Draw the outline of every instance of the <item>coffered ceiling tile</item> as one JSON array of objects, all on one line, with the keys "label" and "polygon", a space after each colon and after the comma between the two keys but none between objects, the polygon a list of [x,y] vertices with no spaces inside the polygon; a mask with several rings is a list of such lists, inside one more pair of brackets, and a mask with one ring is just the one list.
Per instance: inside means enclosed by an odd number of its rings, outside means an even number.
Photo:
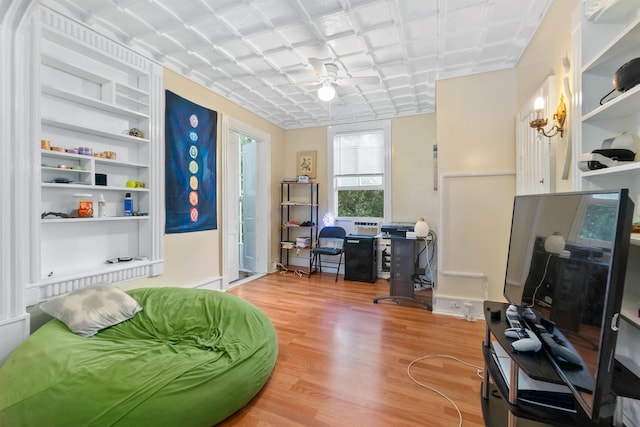
[{"label": "coffered ceiling tile", "polygon": [[391,25],[393,22],[393,14],[389,3],[385,2],[375,2],[355,8],[352,13],[357,19],[360,24],[362,29],[365,30],[368,28],[379,26],[381,24],[387,24]]},{"label": "coffered ceiling tile", "polygon": [[277,51],[283,48],[283,44],[284,40],[280,36],[279,34],[273,31],[269,30],[260,33],[256,33],[250,36],[247,36],[244,40],[247,45],[250,46],[252,51],[262,54],[266,52],[273,51]]},{"label": "coffered ceiling tile", "polygon": [[389,26],[374,30],[364,33],[363,38],[367,41],[367,45],[372,48],[375,49],[392,45],[397,49],[399,41],[398,34],[394,26]]},{"label": "coffered ceiling tile", "polygon": [[401,29],[404,35],[405,40],[410,41],[417,41],[428,42],[429,40],[434,41],[438,34],[438,20],[436,16],[429,16],[422,19],[414,19],[406,21],[402,26]]},{"label": "coffered ceiling tile", "polygon": [[377,64],[386,64],[403,60],[402,53],[396,46],[391,45],[386,47],[377,49],[371,52],[371,54]]},{"label": "coffered ceiling tile", "polygon": [[356,53],[361,53],[367,51],[367,46],[363,43],[361,38],[360,38],[355,35],[346,35],[346,36],[328,41],[328,45],[332,48],[335,53],[340,56],[346,55],[350,55]]},{"label": "coffered ceiling tile", "polygon": [[300,4],[304,11],[311,17],[313,17],[330,14],[334,13],[339,10],[343,10],[342,3],[338,0],[290,0],[299,4]]},{"label": "coffered ceiling tile", "polygon": [[412,87],[404,86],[400,86],[393,88],[389,89],[389,92],[393,97],[395,103],[396,99],[396,98],[400,99],[404,97],[408,97],[415,98],[415,93],[413,88]]},{"label": "coffered ceiling tile", "polygon": [[[512,67],[516,64],[553,0],[144,0],[40,0],[41,6],[55,9],[175,71],[181,73],[279,126],[290,128],[388,117],[435,110],[435,80]],[[380,84],[337,88],[338,96],[329,104],[319,100],[315,89],[298,85],[330,78],[326,73],[318,77],[308,58],[319,58],[335,64],[337,74],[331,78],[339,80],[346,77],[380,76]]]},{"label": "coffered ceiling tile", "polygon": [[438,0],[395,0],[394,2],[401,14],[405,19],[420,18],[437,15],[438,9]]},{"label": "coffered ceiling tile", "polygon": [[452,10],[447,13],[445,27],[446,32],[450,34],[460,31],[478,31],[482,25],[486,15],[488,4],[483,4],[481,5],[459,9]]},{"label": "coffered ceiling tile", "polygon": [[255,13],[253,9],[244,4],[240,4],[236,7],[228,9],[218,15],[221,22],[224,22],[228,29],[237,35],[241,37],[253,34],[264,30],[267,28],[259,15]]},{"label": "coffered ceiling tile", "polygon": [[376,74],[375,68],[372,65],[372,60],[366,55],[361,51],[359,52],[354,52],[353,54],[345,55],[340,56],[340,62],[346,69],[350,71],[351,76],[360,76]]},{"label": "coffered ceiling tile", "polygon": [[354,33],[354,28],[351,20],[348,14],[341,10],[340,12],[318,16],[313,19],[313,22],[324,37],[330,39],[339,35],[349,33]]},{"label": "coffered ceiling tile", "polygon": [[[239,61],[241,65],[255,74],[259,74],[268,73],[273,71],[272,65],[267,62],[264,57],[255,55],[243,58]],[[227,58],[219,54],[217,54],[210,59],[215,66],[218,61],[220,61]]]},{"label": "coffered ceiling tile", "polygon": [[272,53],[267,57],[267,61],[277,68],[282,69],[287,67],[298,66],[304,62],[302,61],[306,61],[306,58],[301,58],[294,51],[290,50],[285,50],[276,53]]},{"label": "coffered ceiling tile", "polygon": [[224,42],[217,46],[218,51],[225,55],[228,59],[232,60],[236,60],[242,58],[248,57],[252,57],[255,55],[255,51],[253,50],[241,40],[237,39],[233,39]]},{"label": "coffered ceiling tile", "polygon": [[290,0],[258,0],[251,3],[252,7],[263,16],[267,18],[268,22],[275,26],[286,25],[299,19],[298,11],[292,6]]},{"label": "coffered ceiling tile", "polygon": [[520,31],[520,25],[512,22],[501,22],[486,29],[484,36],[487,44],[501,43],[502,44],[509,44],[513,43],[514,38],[518,36]]},{"label": "coffered ceiling tile", "polygon": [[277,31],[282,39],[290,46],[295,46],[299,44],[306,43],[313,43],[316,39],[314,35],[311,31],[308,26],[302,23],[294,22],[277,28]]}]

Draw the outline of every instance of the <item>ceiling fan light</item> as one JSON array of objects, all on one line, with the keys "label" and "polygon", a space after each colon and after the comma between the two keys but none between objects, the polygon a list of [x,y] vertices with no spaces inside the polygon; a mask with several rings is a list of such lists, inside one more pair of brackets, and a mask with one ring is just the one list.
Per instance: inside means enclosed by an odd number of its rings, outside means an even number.
[{"label": "ceiling fan light", "polygon": [[327,102],[331,101],[335,96],[336,92],[334,87],[330,84],[328,85],[323,85],[323,86],[319,88],[317,93],[320,100]]}]

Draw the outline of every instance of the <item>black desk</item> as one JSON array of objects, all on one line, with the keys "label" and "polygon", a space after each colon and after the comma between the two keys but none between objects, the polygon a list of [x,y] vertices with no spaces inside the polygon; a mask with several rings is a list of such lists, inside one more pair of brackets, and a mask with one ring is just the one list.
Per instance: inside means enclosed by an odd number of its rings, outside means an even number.
[{"label": "black desk", "polygon": [[377,303],[381,300],[388,299],[394,300],[397,303],[402,300],[410,301],[418,304],[430,310],[432,309],[431,305],[414,297],[414,280],[416,273],[416,259],[421,244],[429,245],[426,240],[421,238],[417,239],[408,239],[398,236],[391,236],[390,294],[386,296],[375,297],[372,302]]}]

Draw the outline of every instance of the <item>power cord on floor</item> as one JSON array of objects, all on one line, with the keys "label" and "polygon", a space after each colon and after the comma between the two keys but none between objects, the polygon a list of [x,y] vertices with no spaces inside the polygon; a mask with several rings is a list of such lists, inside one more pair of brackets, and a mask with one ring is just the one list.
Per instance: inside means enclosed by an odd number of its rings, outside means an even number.
[{"label": "power cord on floor", "polygon": [[298,270],[290,270],[280,263],[276,263],[276,268],[280,270],[280,274],[285,276],[289,273],[291,273],[295,274],[299,277],[302,277],[303,273],[302,271]]},{"label": "power cord on floor", "polygon": [[483,372],[483,368],[481,367],[462,360],[456,357],[448,355],[426,355],[412,361],[407,367],[407,374],[411,380],[415,383],[420,386],[428,389],[439,395],[445,399],[453,405],[458,414],[459,420],[459,427],[462,427],[463,418],[461,413],[458,407],[454,401],[450,398],[440,391],[432,387],[422,383],[417,380],[411,373],[411,367],[418,362],[424,360],[428,358],[433,358],[437,357],[442,358],[448,358],[456,361],[468,366],[473,367],[477,369],[477,375],[482,378]]}]

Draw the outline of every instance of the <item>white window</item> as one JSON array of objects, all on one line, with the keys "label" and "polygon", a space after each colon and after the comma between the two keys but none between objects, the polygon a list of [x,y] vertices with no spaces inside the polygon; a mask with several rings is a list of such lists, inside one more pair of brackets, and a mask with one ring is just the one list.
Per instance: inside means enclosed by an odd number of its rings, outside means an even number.
[{"label": "white window", "polygon": [[578,207],[577,213],[569,235],[569,241],[585,247],[598,247],[612,249],[616,231],[615,226],[617,219],[618,193],[612,193],[610,194],[594,194],[590,196],[583,196]]},{"label": "white window", "polygon": [[390,217],[391,195],[391,156],[390,121],[380,121],[346,125],[331,126],[328,133],[329,159],[329,209],[338,218],[369,219],[384,219]]}]

